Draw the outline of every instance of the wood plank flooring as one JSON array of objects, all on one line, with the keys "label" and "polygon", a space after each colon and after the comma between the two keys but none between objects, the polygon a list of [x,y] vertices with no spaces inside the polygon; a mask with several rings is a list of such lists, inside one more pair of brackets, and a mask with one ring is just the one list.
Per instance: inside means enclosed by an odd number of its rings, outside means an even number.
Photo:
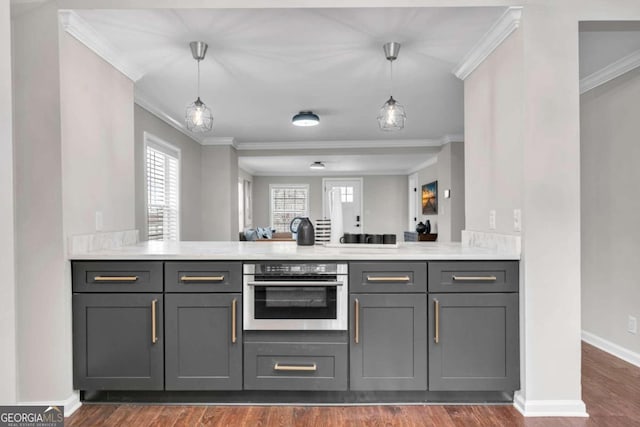
[{"label": "wood plank flooring", "polygon": [[190,406],[115,404],[86,404],[65,421],[65,426],[128,426],[143,427],[244,426],[277,427],[302,426],[306,427],[325,426],[460,426],[469,427],[474,426],[571,427],[594,426],[603,427],[618,426],[623,427],[640,426],[640,369],[593,347],[583,343],[582,352],[582,386],[583,396],[590,418],[524,418],[511,405],[485,406],[366,406],[344,407],[250,406]]}]

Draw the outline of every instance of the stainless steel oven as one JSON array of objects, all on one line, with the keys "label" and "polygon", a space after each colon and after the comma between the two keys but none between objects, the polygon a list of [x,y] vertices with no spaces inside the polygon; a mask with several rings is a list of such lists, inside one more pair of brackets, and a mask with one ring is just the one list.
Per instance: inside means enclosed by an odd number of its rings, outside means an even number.
[{"label": "stainless steel oven", "polygon": [[264,262],[265,263],[245,264],[243,270],[243,329],[248,330],[347,330],[348,326],[347,306],[348,294],[348,265],[344,263],[298,263]]}]

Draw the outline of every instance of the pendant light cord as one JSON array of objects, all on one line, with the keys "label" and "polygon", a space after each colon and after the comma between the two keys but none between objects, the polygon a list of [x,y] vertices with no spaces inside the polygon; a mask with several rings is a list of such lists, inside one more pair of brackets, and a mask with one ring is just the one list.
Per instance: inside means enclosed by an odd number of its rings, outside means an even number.
[{"label": "pendant light cord", "polygon": [[390,60],[390,98],[393,94],[393,62],[394,61]]},{"label": "pendant light cord", "polygon": [[199,100],[200,86],[200,60],[198,60],[197,63],[198,72],[197,81],[197,96]]}]

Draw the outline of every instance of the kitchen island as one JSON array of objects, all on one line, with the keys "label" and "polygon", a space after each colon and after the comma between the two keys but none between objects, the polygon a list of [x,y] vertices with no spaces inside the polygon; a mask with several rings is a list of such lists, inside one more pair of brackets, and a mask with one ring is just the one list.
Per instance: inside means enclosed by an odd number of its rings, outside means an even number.
[{"label": "kitchen island", "polygon": [[461,401],[467,402],[510,401],[519,386],[519,255],[444,243],[403,243],[390,248],[299,246],[292,242],[147,242],[115,249],[72,255],[73,299],[74,386],[86,400],[184,402],[347,403]]}]

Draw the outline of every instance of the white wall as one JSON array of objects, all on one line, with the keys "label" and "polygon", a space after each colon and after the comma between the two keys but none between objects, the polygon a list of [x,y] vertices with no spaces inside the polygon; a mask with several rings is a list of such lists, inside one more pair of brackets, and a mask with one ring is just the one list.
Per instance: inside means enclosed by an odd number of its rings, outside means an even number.
[{"label": "white wall", "polygon": [[201,202],[202,240],[238,240],[238,169],[237,154],[235,148],[226,145],[224,146],[202,146],[201,169],[202,178],[201,191]]},{"label": "white wall", "polygon": [[65,236],[96,232],[96,212],[102,212],[104,232],[131,229],[135,228],[135,213],[134,158],[133,82],[99,57],[76,39],[65,32],[60,32],[60,90],[62,149],[62,174],[64,229]]},{"label": "white wall", "polygon": [[135,215],[136,219],[135,224],[140,233],[141,240],[148,240],[146,201],[146,184],[144,180],[144,132],[147,132],[179,149],[181,153],[180,180],[180,239],[192,241],[202,240],[201,225],[202,221],[201,202],[202,190],[201,145],[181,132],[170,126],[140,106],[135,105],[134,110],[135,134],[135,196],[136,204]]},{"label": "white wall", "polygon": [[489,210],[496,210],[496,227],[495,232],[507,234],[520,234],[513,231],[513,209],[520,209],[522,205],[523,177],[522,173],[523,151],[523,107],[524,59],[522,31],[516,31],[483,62],[465,81],[465,174],[466,230],[490,232],[489,223]]},{"label": "white wall", "polygon": [[0,204],[2,208],[0,212],[0,269],[3,273],[3,279],[0,285],[0,341],[3,345],[3,349],[0,353],[0,404],[13,404],[17,401],[16,318],[15,259],[14,248],[14,199],[12,123],[11,54],[10,31],[10,2],[0,2]]},{"label": "white wall", "polygon": [[640,229],[637,225],[640,201],[636,190],[640,181],[638,134],[640,136],[640,104],[640,69],[636,69],[581,96],[581,179],[582,329],[636,353],[640,353],[640,336],[627,333],[627,318],[630,314],[640,320],[640,288],[638,280],[640,276]]},{"label": "white wall", "polygon": [[238,168],[238,183],[243,186],[243,191],[244,193],[244,181],[248,181],[251,183],[250,192],[250,197],[251,203],[247,206],[245,203],[246,198],[243,193],[243,207],[249,213],[249,217],[250,221],[248,222],[245,221],[246,216],[243,214],[242,220],[239,219],[239,226],[238,230],[240,230],[253,227],[253,176],[245,170]]},{"label": "white wall", "polygon": [[55,3],[49,2],[12,20],[13,43],[14,147],[16,246],[16,257],[18,348],[18,401],[52,401],[68,399],[72,392],[71,333],[71,290],[66,268],[63,227],[60,101],[60,83],[57,10]]}]

